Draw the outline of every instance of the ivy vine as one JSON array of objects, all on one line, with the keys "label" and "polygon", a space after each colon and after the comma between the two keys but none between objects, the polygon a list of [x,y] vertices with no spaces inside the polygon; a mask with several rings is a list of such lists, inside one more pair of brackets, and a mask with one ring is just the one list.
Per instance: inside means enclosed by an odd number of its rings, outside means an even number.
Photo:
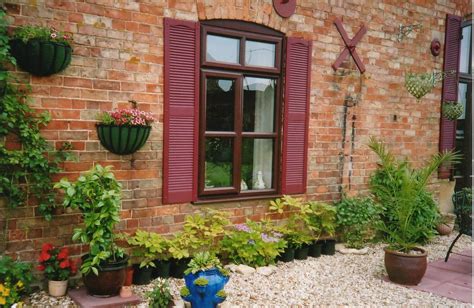
[{"label": "ivy vine", "polygon": [[[55,150],[40,133],[41,127],[47,125],[51,119],[50,114],[46,112],[38,114],[29,105],[29,97],[30,89],[29,85],[7,83],[5,96],[0,97],[0,197],[6,198],[9,210],[27,204],[32,197],[38,205],[39,212],[44,216],[46,220],[51,220],[55,203],[55,195],[51,175],[62,171],[60,165],[63,161],[72,159],[73,155],[65,150],[70,149],[70,144],[65,143],[60,150]],[[4,44],[0,51],[0,68],[15,64],[10,56],[8,44]],[[0,42],[8,42],[6,15],[0,8]],[[10,81],[11,77],[8,71],[4,71],[5,80]],[[12,146],[11,140],[19,146]]]}]

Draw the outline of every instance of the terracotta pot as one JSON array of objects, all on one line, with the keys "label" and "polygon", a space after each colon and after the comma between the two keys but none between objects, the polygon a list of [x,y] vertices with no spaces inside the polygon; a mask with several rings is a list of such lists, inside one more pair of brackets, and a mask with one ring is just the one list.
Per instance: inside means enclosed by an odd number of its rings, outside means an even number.
[{"label": "terracotta pot", "polygon": [[420,248],[412,249],[421,252],[420,254],[407,254],[397,251],[390,250],[385,247],[385,254],[384,263],[390,280],[396,283],[406,285],[418,285],[425,273],[427,268],[427,252]]},{"label": "terracotta pot", "polygon": [[450,235],[454,228],[454,224],[452,225],[450,225],[443,223],[436,225],[436,230],[437,230],[439,234],[445,236]]},{"label": "terracotta pot", "polygon": [[133,266],[128,266],[125,271],[126,271],[126,276],[124,284],[124,286],[131,286],[133,281],[133,276],[134,270]]},{"label": "terracotta pot", "polygon": [[133,295],[132,288],[131,286],[123,286],[120,291],[120,297],[123,298],[127,298],[132,296]]},{"label": "terracotta pot", "polygon": [[56,297],[60,297],[65,296],[67,290],[68,284],[68,280],[61,281],[57,281],[49,280],[48,283],[48,291],[50,296]]},{"label": "terracotta pot", "polygon": [[[125,255],[123,259],[113,262],[105,262],[100,264],[99,274],[97,276],[92,272],[86,275],[83,275],[83,281],[88,293],[93,296],[102,297],[109,297],[113,296],[118,295],[125,281],[126,273],[126,269],[128,261],[128,256]],[[82,258],[83,260],[87,257],[83,256]]]}]

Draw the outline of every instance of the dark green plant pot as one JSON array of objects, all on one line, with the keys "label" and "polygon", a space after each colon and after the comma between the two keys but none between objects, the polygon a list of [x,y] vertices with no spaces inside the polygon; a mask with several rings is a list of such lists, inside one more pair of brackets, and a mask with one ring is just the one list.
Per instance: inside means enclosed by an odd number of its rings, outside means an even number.
[{"label": "dark green plant pot", "polygon": [[295,259],[300,260],[304,260],[308,258],[309,246],[307,245],[303,245],[302,247],[295,249]]},{"label": "dark green plant pot", "polygon": [[25,43],[21,40],[15,39],[10,41],[11,50],[10,51],[12,55],[16,60],[19,67],[24,70],[36,76],[49,76],[65,69],[71,62],[72,49],[70,45],[62,43],[32,39]]},{"label": "dark green plant pot", "polygon": [[183,259],[178,259],[180,260],[175,259],[171,259],[170,270],[170,276],[174,278],[178,278],[180,279],[184,277],[184,272],[187,268],[190,261],[190,258],[185,258]]},{"label": "dark green plant pot", "polygon": [[144,267],[140,268],[138,264],[134,264],[133,267],[134,268],[133,275],[133,284],[138,285],[144,285],[150,283],[152,279],[152,276],[154,269],[153,267]]},{"label": "dark green plant pot", "polygon": [[315,241],[309,246],[309,250],[308,254],[311,258],[312,257],[316,258],[321,256],[321,252],[323,244],[323,243],[319,241]]},{"label": "dark green plant pot", "polygon": [[335,253],[335,247],[336,241],[332,239],[328,239],[330,240],[325,240],[322,247],[321,253],[324,255],[334,255]]},{"label": "dark green plant pot", "polygon": [[126,126],[108,125],[98,124],[96,126],[99,139],[101,143],[106,149],[115,154],[122,155],[126,155],[131,154],[139,150],[146,142],[150,134],[151,126]]},{"label": "dark green plant pot", "polygon": [[153,271],[153,278],[161,277],[162,278],[169,278],[170,274],[170,261],[168,260],[156,260],[154,261],[155,267]]},{"label": "dark green plant pot", "polygon": [[283,262],[290,262],[294,260],[295,258],[295,249],[291,247],[286,247],[282,254],[280,254],[279,259],[280,260]]}]

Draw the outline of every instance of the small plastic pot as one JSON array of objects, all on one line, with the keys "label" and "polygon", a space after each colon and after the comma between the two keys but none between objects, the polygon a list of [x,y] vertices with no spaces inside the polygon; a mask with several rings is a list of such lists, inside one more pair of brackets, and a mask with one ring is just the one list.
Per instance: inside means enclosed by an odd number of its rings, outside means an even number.
[{"label": "small plastic pot", "polygon": [[153,268],[151,267],[144,267],[140,268],[138,264],[134,264],[133,267],[133,284],[138,285],[144,285],[150,283],[152,279]]},{"label": "small plastic pot", "polygon": [[182,259],[173,259],[171,260],[170,269],[170,276],[174,278],[178,278],[180,279],[184,277],[184,272],[187,268],[189,261],[190,263],[190,258],[186,258]]},{"label": "small plastic pot", "polygon": [[336,240],[332,239],[326,239],[328,240],[324,240],[324,241],[321,252],[324,255],[334,255],[335,253],[335,248]]},{"label": "small plastic pot", "polygon": [[283,262],[290,262],[294,260],[295,258],[295,249],[292,247],[288,247],[283,251],[284,252],[280,254],[279,259],[280,260]]},{"label": "small plastic pot", "polygon": [[309,246],[309,250],[308,255],[311,257],[317,258],[321,256],[321,252],[323,244],[323,243],[319,241],[315,241]]},{"label": "small plastic pot", "polygon": [[307,245],[303,245],[302,247],[295,249],[295,259],[300,260],[304,260],[308,258],[309,246]]},{"label": "small plastic pot", "polygon": [[158,259],[154,261],[155,267],[153,271],[153,278],[161,277],[162,278],[169,278],[170,274],[170,265],[171,265],[169,260],[158,260]]}]

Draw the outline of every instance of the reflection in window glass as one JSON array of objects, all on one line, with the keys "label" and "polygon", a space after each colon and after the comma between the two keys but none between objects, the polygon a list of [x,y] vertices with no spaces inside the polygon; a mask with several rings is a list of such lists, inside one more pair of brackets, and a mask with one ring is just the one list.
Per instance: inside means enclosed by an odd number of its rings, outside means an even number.
[{"label": "reflection in window glass", "polygon": [[241,183],[241,191],[250,190],[254,190],[269,189],[273,188],[273,146],[274,142],[273,139],[247,138],[243,138],[242,146]]},{"label": "reflection in window glass", "polygon": [[[464,153],[464,143],[466,142],[465,138],[466,134],[466,115],[467,105],[468,84],[464,83],[459,83],[458,92],[458,103],[463,105],[463,114],[457,119],[456,124],[456,133],[455,146],[455,150]],[[463,173],[461,169],[464,168],[464,164],[456,164],[454,172],[454,176],[462,176]],[[462,159],[465,160],[464,156]]]},{"label": "reflection in window glass", "polygon": [[276,87],[276,81],[273,79],[264,78],[244,77],[244,87],[243,126],[243,131],[248,132],[274,132],[275,89]]},{"label": "reflection in window glass", "polygon": [[216,137],[212,138],[206,138],[205,149],[205,188],[210,188],[229,187],[233,185],[232,179],[233,167],[233,140],[230,138],[221,138]]},{"label": "reflection in window glass", "polygon": [[213,78],[206,78],[206,131],[233,131],[234,127],[234,110],[235,88],[235,80],[231,79]]},{"label": "reflection in window glass", "polygon": [[458,92],[458,103],[462,104],[463,106],[463,114],[457,119],[465,119],[466,107],[467,94],[467,90],[468,88],[466,83],[459,83]]},{"label": "reflection in window glass", "polygon": [[461,49],[460,54],[460,72],[465,73],[469,73],[469,59],[471,52],[470,54],[471,38],[471,25],[470,25],[463,28],[462,31]]},{"label": "reflection in window glass", "polygon": [[207,41],[206,60],[214,62],[222,62],[238,64],[239,60],[240,40],[238,39],[220,36],[213,35],[207,34]]},{"label": "reflection in window glass", "polygon": [[276,46],[272,43],[266,43],[255,41],[247,40],[245,46],[245,64],[247,65],[267,67],[275,67],[275,50]]}]

